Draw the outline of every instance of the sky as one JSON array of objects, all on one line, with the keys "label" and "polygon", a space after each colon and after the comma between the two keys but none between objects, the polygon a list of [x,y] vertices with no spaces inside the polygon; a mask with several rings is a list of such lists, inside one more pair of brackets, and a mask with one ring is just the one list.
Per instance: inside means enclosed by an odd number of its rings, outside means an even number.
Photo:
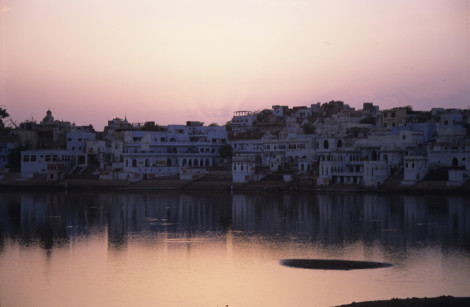
[{"label": "sky", "polygon": [[340,100],[359,110],[364,102],[372,102],[382,109],[410,105],[416,110],[429,110],[434,107],[465,108],[470,107],[470,44],[469,40],[470,0],[332,0],[326,1],[306,0],[59,0],[0,0],[0,106],[5,107],[14,121],[18,123],[32,119],[40,122],[50,108],[55,119],[73,122],[79,125],[91,125],[101,131],[109,119],[126,117],[131,122],[155,121],[159,125],[182,124],[189,120],[223,124],[231,119],[234,111],[244,110],[253,111],[270,108],[274,105],[307,106],[313,103]]}]

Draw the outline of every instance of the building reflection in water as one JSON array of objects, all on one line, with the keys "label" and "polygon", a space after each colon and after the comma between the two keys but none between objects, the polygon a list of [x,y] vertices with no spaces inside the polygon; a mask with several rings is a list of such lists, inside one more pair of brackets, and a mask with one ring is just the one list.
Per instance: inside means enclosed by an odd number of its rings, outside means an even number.
[{"label": "building reflection in water", "polygon": [[130,237],[178,239],[196,236],[225,236],[231,229],[238,238],[260,237],[269,240],[274,237],[278,240],[298,241],[340,246],[362,241],[366,246],[378,243],[390,251],[396,247],[440,245],[444,248],[470,249],[470,203],[463,196],[335,193],[294,193],[290,194],[274,193],[233,194],[221,193],[105,192],[101,193],[91,192],[82,193],[71,192],[67,193],[4,193],[0,195],[0,251],[4,246],[6,236],[24,245],[37,244],[47,250],[67,244],[74,238],[86,237],[92,234],[107,236],[109,248],[122,248],[127,246]]}]

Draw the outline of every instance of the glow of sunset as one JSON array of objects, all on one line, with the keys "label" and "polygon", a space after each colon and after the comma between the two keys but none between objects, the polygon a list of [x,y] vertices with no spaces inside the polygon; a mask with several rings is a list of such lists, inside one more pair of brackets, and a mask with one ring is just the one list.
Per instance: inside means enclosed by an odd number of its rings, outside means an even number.
[{"label": "glow of sunset", "polygon": [[428,110],[433,107],[467,108],[470,103],[469,66],[469,1],[453,0],[384,1],[364,0],[336,0],[326,1],[304,0],[106,0],[97,1],[45,0],[34,1],[0,0],[0,36],[1,40],[0,103],[17,123],[29,119],[42,120],[47,109],[51,109],[56,119],[69,121],[81,125],[93,124],[99,131],[111,118],[127,116],[130,122],[154,121],[160,125],[185,123],[188,119],[225,124],[236,110],[259,110],[276,104],[296,106],[339,99],[359,109],[364,101],[371,101],[383,109],[411,104],[415,109]]}]

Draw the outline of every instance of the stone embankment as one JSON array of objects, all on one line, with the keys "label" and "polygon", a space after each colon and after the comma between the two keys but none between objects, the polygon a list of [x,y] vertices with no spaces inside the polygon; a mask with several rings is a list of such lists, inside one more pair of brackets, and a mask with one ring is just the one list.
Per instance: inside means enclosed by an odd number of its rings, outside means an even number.
[{"label": "stone embankment", "polygon": [[231,180],[231,173],[214,172],[200,179],[190,181],[180,180],[178,176],[163,177],[159,178],[142,180],[134,182],[123,180],[100,180],[96,178],[68,178],[53,182],[46,181],[45,176],[38,176],[29,180],[22,179],[19,174],[10,174],[0,182],[0,189],[7,190],[20,190],[31,189],[42,190],[47,189],[52,190],[75,189],[129,189],[168,190],[225,190],[229,191],[234,190],[292,190],[296,188],[290,183],[286,183],[282,181],[268,180],[254,183],[242,184],[233,184]]},{"label": "stone embankment", "polygon": [[325,186],[316,186],[313,179],[308,181],[304,180],[294,180],[291,182],[284,182],[281,175],[279,178],[270,176],[258,182],[254,182],[243,184],[232,184],[230,171],[212,171],[202,178],[190,181],[180,180],[178,176],[163,177],[152,179],[146,179],[133,182],[125,180],[100,180],[97,178],[68,178],[54,182],[48,182],[44,175],[27,180],[21,178],[19,173],[12,173],[8,175],[0,181],[0,189],[5,190],[20,190],[33,189],[42,190],[46,189],[51,190],[78,189],[117,189],[121,190],[125,189],[172,190],[195,190],[262,191],[266,190],[273,191],[314,191],[335,192],[339,191],[346,192],[393,192],[416,193],[470,193],[470,181],[461,186],[448,186],[445,181],[423,181],[411,186],[401,186],[401,178],[391,178],[378,188],[365,188],[359,185],[336,184]]}]

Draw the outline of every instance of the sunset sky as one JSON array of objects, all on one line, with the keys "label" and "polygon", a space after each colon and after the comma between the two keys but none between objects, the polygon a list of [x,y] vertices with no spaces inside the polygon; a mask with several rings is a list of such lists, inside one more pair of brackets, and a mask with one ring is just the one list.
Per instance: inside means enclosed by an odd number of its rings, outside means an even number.
[{"label": "sunset sky", "polygon": [[127,116],[130,122],[154,121],[160,125],[185,123],[188,119],[222,124],[231,119],[234,110],[258,110],[277,105],[299,106],[339,99],[353,107],[362,108],[362,102],[370,101],[384,109],[399,106],[409,105],[418,110],[428,110],[433,107],[466,108],[470,106],[470,45],[469,38],[470,0],[332,0],[326,1],[304,0],[0,0],[0,103],[17,123],[32,118],[40,122],[49,108],[56,119],[74,122],[79,125],[91,124],[99,131],[111,118]]}]

